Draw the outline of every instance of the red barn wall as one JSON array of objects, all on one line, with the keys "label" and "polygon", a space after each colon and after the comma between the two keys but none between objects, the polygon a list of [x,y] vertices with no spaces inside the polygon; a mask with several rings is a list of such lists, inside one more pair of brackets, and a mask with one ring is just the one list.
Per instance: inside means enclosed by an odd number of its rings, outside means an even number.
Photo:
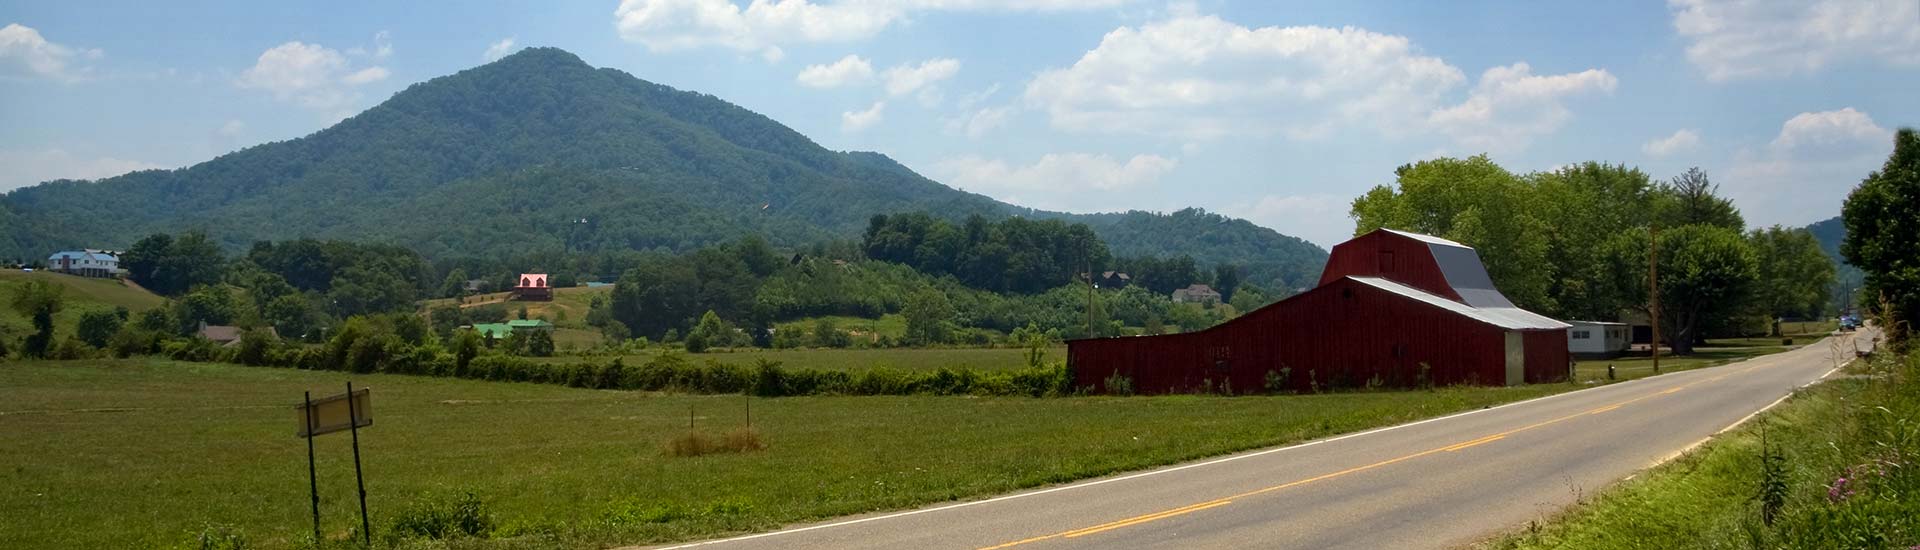
[{"label": "red barn wall", "polygon": [[1319,284],[1324,285],[1348,276],[1385,278],[1457,301],[1462,299],[1450,284],[1433,256],[1428,244],[1416,239],[1386,231],[1376,231],[1336,245],[1332,250]]},{"label": "red barn wall", "polygon": [[[1115,373],[1130,377],[1137,393],[1189,392],[1229,384],[1236,394],[1262,391],[1267,373],[1290,369],[1286,388],[1308,392],[1315,381],[1323,388],[1361,386],[1377,376],[1387,386],[1408,387],[1419,384],[1422,362],[1434,384],[1502,384],[1505,379],[1505,338],[1503,329],[1469,319],[1451,311],[1350,280],[1340,279],[1205,331],[1165,336],[1079,340],[1069,342],[1069,361],[1075,372],[1077,385],[1105,391],[1104,380]],[[1565,331],[1544,331],[1560,339],[1559,370],[1564,373]],[[1539,358],[1542,379],[1547,379],[1546,363],[1556,359],[1543,350]],[[1527,362],[1528,380],[1534,380],[1535,359],[1530,354]]]},{"label": "red barn wall", "polygon": [[1567,329],[1526,331],[1522,333],[1525,358],[1524,364],[1525,380],[1528,384],[1562,382],[1568,379],[1568,370],[1571,358],[1567,342]]}]

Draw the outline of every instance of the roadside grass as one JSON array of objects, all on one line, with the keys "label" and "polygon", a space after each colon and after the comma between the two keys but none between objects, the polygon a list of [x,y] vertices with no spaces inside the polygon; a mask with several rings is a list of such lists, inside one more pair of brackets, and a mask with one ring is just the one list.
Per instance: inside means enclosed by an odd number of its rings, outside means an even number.
[{"label": "roadside grass", "polygon": [[[1262,397],[1161,396],[1120,398],[806,397],[751,400],[752,425],[763,450],[681,458],[662,451],[671,439],[687,433],[690,412],[698,433],[720,436],[745,425],[748,398],[586,390],[554,386],[391,375],[367,375],[136,359],[115,361],[21,362],[0,367],[0,488],[0,516],[8,519],[0,548],[163,547],[194,544],[202,534],[242,536],[253,548],[297,547],[310,531],[303,441],[294,436],[293,405],[302,390],[336,394],[348,379],[373,390],[374,425],[360,433],[376,541],[391,547],[396,518],[440,517],[433,510],[482,506],[492,540],[462,542],[461,547],[567,548],[674,541],[773,528],[792,523],[976,497],[1382,426],[1566,391],[1570,385]],[[346,433],[317,439],[324,529],[331,539],[347,539],[358,526],[351,453]],[[459,501],[471,490],[479,504],[431,504]]]},{"label": "roadside grass", "polygon": [[98,309],[110,310],[117,306],[126,308],[133,314],[165,304],[164,298],[140,288],[125,285],[120,280],[92,278],[42,271],[28,272],[5,269],[0,271],[0,325],[15,335],[30,330],[30,322],[11,307],[6,306],[17,288],[31,280],[44,280],[62,286],[65,302],[61,311],[55,317],[56,333],[63,335],[72,334],[80,316],[86,311]]},{"label": "roadside grass", "polygon": [[[1494,538],[1480,547],[1501,550],[1556,548],[1601,549],[1680,548],[1909,548],[1920,544],[1920,369],[1920,354],[1906,358],[1879,357],[1863,376],[1836,379],[1800,391],[1782,405],[1682,457],[1622,483],[1549,522]],[[1777,515],[1771,526],[1762,518],[1763,487],[1768,480],[1776,481]],[[1771,477],[1762,463],[1763,443],[1779,458]]]},{"label": "roadside grass", "polygon": [[[1722,345],[1697,347],[1694,354],[1686,356],[1662,355],[1660,362],[1660,372],[1664,373],[1716,366],[1770,354],[1787,351],[1816,342],[1818,338],[1796,339],[1795,346],[1781,346],[1778,339],[1771,340],[1771,345],[1730,346],[1730,340],[1711,340],[1709,342]],[[1607,368],[1611,364],[1615,370],[1615,381],[1624,381],[1655,375],[1651,356],[1628,356],[1612,359],[1578,360],[1575,364],[1574,381],[1581,383],[1604,383],[1608,381]]]},{"label": "roadside grass", "polygon": [[[705,353],[684,355],[688,360],[696,362],[711,360],[725,364],[752,367],[762,360],[779,362],[787,369],[808,369],[859,372],[881,368],[911,371],[931,371],[941,369],[991,371],[1024,369],[1029,367],[1026,348],[884,348],[880,349],[812,349],[766,350],[761,349],[717,350]],[[628,364],[641,364],[669,351],[662,346],[643,353],[619,356]],[[1064,360],[1067,354],[1064,345],[1046,349],[1044,360],[1051,362]],[[544,358],[527,358],[543,363],[562,364],[580,361],[581,357],[556,356]],[[607,361],[612,357],[593,357],[594,361]]]}]

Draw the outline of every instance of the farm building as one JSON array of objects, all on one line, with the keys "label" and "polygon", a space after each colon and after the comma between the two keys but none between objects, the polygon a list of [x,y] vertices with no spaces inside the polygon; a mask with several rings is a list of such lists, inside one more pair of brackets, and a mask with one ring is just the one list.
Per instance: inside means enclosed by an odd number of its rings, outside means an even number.
[{"label": "farm building", "polygon": [[1446,239],[1391,230],[1377,230],[1335,246],[1317,287],[1206,330],[1174,335],[1074,340],[1069,343],[1069,361],[1079,386],[1105,391],[1107,378],[1117,375],[1129,378],[1134,390],[1145,393],[1201,391],[1257,392],[1267,388],[1306,391],[1321,388],[1378,385],[1406,387],[1422,384],[1516,384],[1564,381],[1569,367],[1568,324],[1518,308],[1496,290],[1474,249]]},{"label": "farm building", "polygon": [[512,291],[513,299],[525,301],[550,301],[552,297],[552,291],[546,274],[532,273],[522,273]]},{"label": "farm building", "polygon": [[1610,358],[1620,356],[1628,351],[1631,344],[1630,328],[1626,323],[1570,320],[1568,349],[1575,357],[1592,358]]}]

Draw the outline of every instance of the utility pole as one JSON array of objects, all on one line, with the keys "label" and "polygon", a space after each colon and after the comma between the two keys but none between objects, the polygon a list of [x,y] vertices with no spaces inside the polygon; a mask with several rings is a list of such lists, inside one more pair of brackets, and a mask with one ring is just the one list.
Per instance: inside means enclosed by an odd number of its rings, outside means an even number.
[{"label": "utility pole", "polygon": [[1087,337],[1091,338],[1097,336],[1094,332],[1093,328],[1094,320],[1094,306],[1095,294],[1094,279],[1090,264],[1090,258],[1091,252],[1090,248],[1083,251],[1083,265],[1089,290],[1089,297],[1086,310],[1087,321],[1086,325]]},{"label": "utility pole", "polygon": [[1652,363],[1653,372],[1659,373],[1660,345],[1660,306],[1657,273],[1658,251],[1658,228],[1657,223],[1650,226],[1651,242],[1649,268],[1651,341]]}]

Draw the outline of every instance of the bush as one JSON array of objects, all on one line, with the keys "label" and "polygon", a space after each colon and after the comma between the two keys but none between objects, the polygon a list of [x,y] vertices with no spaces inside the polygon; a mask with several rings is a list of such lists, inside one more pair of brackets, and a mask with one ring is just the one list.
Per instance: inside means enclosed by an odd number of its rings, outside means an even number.
[{"label": "bush", "polygon": [[1120,374],[1116,371],[1103,381],[1103,386],[1106,392],[1111,395],[1126,396],[1134,395],[1133,386],[1131,378]]},{"label": "bush", "polygon": [[124,325],[109,341],[108,348],[114,357],[123,358],[132,356],[156,353],[160,351],[162,339],[160,334],[131,325]]},{"label": "bush", "polygon": [[757,431],[751,428],[738,428],[718,437],[713,437],[694,432],[680,434],[666,442],[664,451],[667,456],[682,457],[689,457],[720,453],[738,453],[764,450],[767,446]]},{"label": "bush", "polygon": [[112,338],[121,328],[125,320],[124,309],[117,311],[96,309],[83,312],[79,320],[76,329],[77,336],[83,341],[96,348],[104,348],[108,346]]},{"label": "bush", "polygon": [[453,497],[431,497],[414,501],[395,516],[391,531],[397,536],[403,538],[421,538],[439,540],[461,537],[485,538],[490,535],[494,525],[494,520],[484,503],[470,490]]},{"label": "bush", "polygon": [[241,364],[257,366],[269,364],[270,355],[274,347],[278,345],[278,339],[264,329],[248,328],[241,332],[240,339],[234,351],[234,361]]},{"label": "bush", "polygon": [[62,340],[47,353],[47,358],[58,360],[71,360],[86,359],[92,357],[94,353],[94,348],[77,338],[70,336]]}]

